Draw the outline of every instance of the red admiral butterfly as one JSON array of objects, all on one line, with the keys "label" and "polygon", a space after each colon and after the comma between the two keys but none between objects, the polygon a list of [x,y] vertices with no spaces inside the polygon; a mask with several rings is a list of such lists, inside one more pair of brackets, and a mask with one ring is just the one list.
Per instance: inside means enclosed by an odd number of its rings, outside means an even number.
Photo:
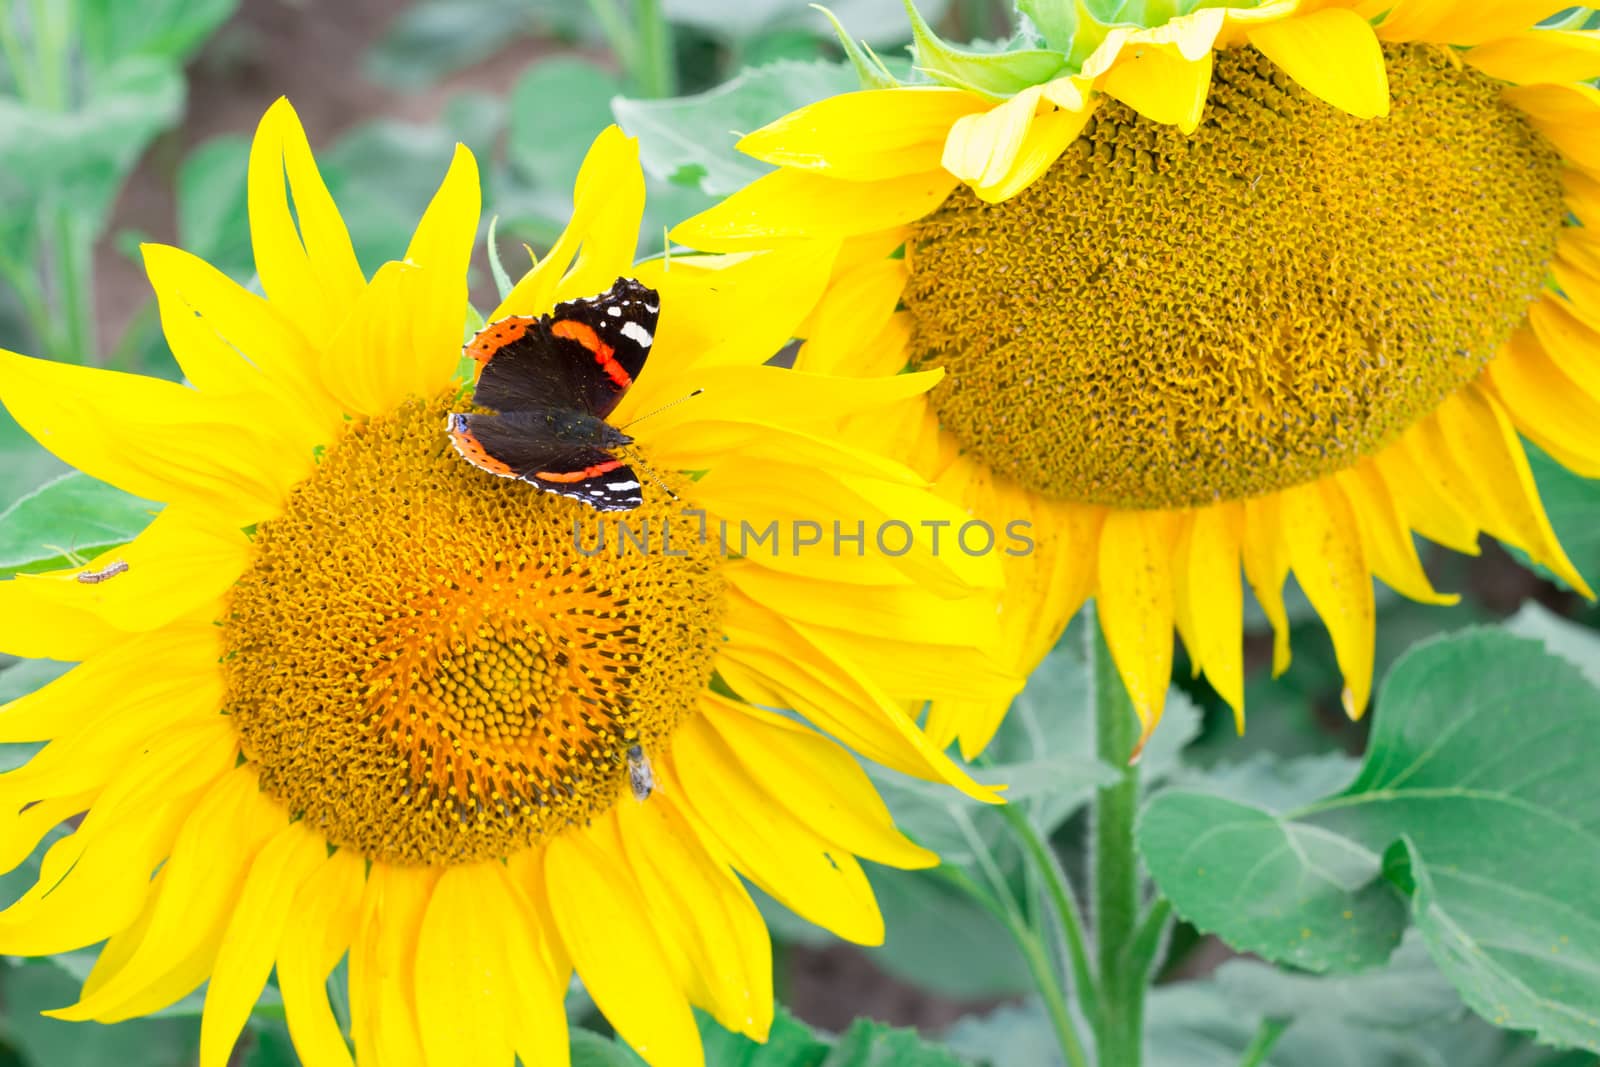
[{"label": "red admiral butterfly", "polygon": [[509,317],[485,326],[464,349],[482,367],[472,401],[496,414],[449,414],[446,424],[454,447],[466,460],[490,473],[529,482],[545,490],[580,500],[603,512],[634,509],[643,503],[640,481],[628,464],[610,453],[632,443],[632,437],[605,422],[643,367],[652,345],[659,312],[659,294],[632,279],[621,278],[599,296],[560,303],[549,316]]}]

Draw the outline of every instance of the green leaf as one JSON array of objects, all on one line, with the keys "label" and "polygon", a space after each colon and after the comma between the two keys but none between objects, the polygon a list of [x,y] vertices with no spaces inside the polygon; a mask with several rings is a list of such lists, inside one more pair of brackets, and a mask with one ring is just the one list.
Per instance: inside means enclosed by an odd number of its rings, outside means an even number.
[{"label": "green leaf", "polygon": [[702,94],[666,100],[615,99],[612,105],[617,121],[627,133],[638,138],[645,172],[662,182],[679,181],[712,196],[726,196],[771,169],[765,165],[738,153],[733,146],[740,137],[810,102],[857,89],[857,78],[848,64],[783,62],[745,71],[725,84]]},{"label": "green leaf", "polygon": [[822,1067],[964,1067],[961,1061],[947,1050],[923,1041],[915,1031],[892,1028],[873,1020],[857,1019],[838,1040],[832,1052],[822,1063]]},{"label": "green leaf", "polygon": [[277,1020],[271,1026],[263,1023],[260,1015],[253,1015],[249,1032],[252,1043],[249,1052],[243,1062],[243,1067],[299,1067],[300,1061],[285,1023]]},{"label": "green leaf", "polygon": [[131,540],[147,526],[162,505],[138,498],[77,472],[67,473],[19,499],[0,514],[0,576],[69,567],[68,550],[86,558]]},{"label": "green leaf", "polygon": [[255,273],[250,239],[246,197],[246,180],[250,141],[244,137],[231,134],[210,139],[185,156],[177,174],[177,220],[180,246],[243,283]]},{"label": "green leaf", "polygon": [[1504,626],[1509,632],[1542,642],[1549,652],[1570,662],[1596,687],[1600,689],[1600,634],[1590,628],[1560,617],[1536,602],[1528,601]]},{"label": "green leaf", "polygon": [[[960,1061],[947,1051],[926,1043],[914,1031],[895,1029],[870,1020],[858,1020],[832,1044],[779,1007],[766,1043],[757,1043],[722,1029],[704,1013],[697,1012],[707,1067],[965,1067]],[[571,1038],[571,1067],[640,1067],[645,1062],[619,1041],[609,1041],[586,1030],[573,1030]]]},{"label": "green leaf", "polygon": [[[531,0],[425,0],[407,8],[363,58],[366,76],[385,86],[405,90],[424,89],[449,74],[480,62],[537,29],[536,17],[547,21],[563,12],[560,3]],[[565,25],[571,26],[569,13]]]},{"label": "green leaf", "polygon": [[451,101],[443,124],[422,125],[385,120],[367,123],[349,132],[319,158],[325,178],[338,202],[360,262],[369,277],[382,263],[402,257],[420,217],[447,171],[457,141],[482,149],[505,119],[503,105],[483,94],[466,94]]},{"label": "green leaf", "polygon": [[152,56],[180,65],[192,58],[202,45],[236,10],[239,0],[141,0],[136,5],[120,0],[77,0],[82,23],[83,37],[89,61],[96,67],[104,67],[121,58],[131,55]]},{"label": "green leaf", "polygon": [[36,690],[66,672],[74,664],[42,659],[13,660],[7,665],[0,669],[0,704],[7,703]]},{"label": "green leaf", "polygon": [[1600,794],[1593,789],[1588,755],[1600,747],[1600,692],[1574,667],[1532,642],[1496,630],[1476,630],[1416,648],[1397,665],[1384,686],[1368,751],[1357,779],[1341,793],[1283,813],[1200,793],[1172,791],[1155,798],[1140,821],[1139,840],[1149,870],[1181,915],[1240,949],[1312,970],[1351,969],[1379,963],[1399,940],[1409,913],[1434,959],[1475,1011],[1503,1026],[1531,1030],[1545,1042],[1600,1050],[1600,897]]},{"label": "green leaf", "polygon": [[611,100],[621,92],[621,82],[610,72],[589,61],[575,56],[558,56],[533,63],[518,80],[511,93],[510,126],[507,153],[513,169],[533,183],[564,195],[570,194],[583,159],[596,135],[612,123]]},{"label": "green leaf", "polygon": [[149,140],[181,117],[185,86],[178,70],[167,61],[134,54],[97,73],[87,95],[79,108],[57,113],[0,96],[0,158],[6,161],[0,172],[0,202],[13,212],[27,205],[57,205],[71,208],[73,224],[94,235],[102,230],[113,198]]},{"label": "green leaf", "polygon": [[[783,30],[806,30],[822,39],[828,35],[828,25],[806,4],[788,0],[664,0],[664,11],[673,21],[693,26],[723,40],[748,41],[761,35]],[[893,4],[877,0],[828,0],[823,4],[837,15],[853,36],[880,45],[898,44],[911,38],[910,28],[900,10]],[[949,0],[925,0],[923,7],[936,22],[950,6]]]},{"label": "green leaf", "polygon": [[0,991],[4,1005],[4,1028],[10,1041],[32,1067],[167,1067],[195,1062],[198,1052],[199,1022],[197,1016],[183,1019],[140,1019],[113,1025],[62,1022],[42,1016],[39,1012],[73,1003],[78,999],[78,983],[47,961],[32,961],[0,968]]},{"label": "green leaf", "polygon": [[1014,996],[1028,993],[1034,986],[1029,970],[1006,926],[971,898],[926,872],[887,870],[868,867],[868,875],[885,921],[884,944],[865,950],[873,963],[884,971],[916,987],[944,997],[971,999]]},{"label": "green leaf", "polygon": [[590,1031],[575,1029],[570,1034],[570,1067],[639,1067],[645,1062],[619,1041],[610,1040]]},{"label": "green leaf", "polygon": [[823,1062],[828,1053],[828,1042],[814,1034],[811,1029],[780,1007],[774,1019],[768,1041],[764,1044],[757,1044],[740,1035],[724,1030],[703,1013],[699,1014],[700,1028],[706,1056],[706,1067],[815,1067]]},{"label": "green leaf", "polygon": [[71,469],[40,446],[18,425],[8,412],[0,407],[0,499],[13,501],[55,477],[68,473]]}]

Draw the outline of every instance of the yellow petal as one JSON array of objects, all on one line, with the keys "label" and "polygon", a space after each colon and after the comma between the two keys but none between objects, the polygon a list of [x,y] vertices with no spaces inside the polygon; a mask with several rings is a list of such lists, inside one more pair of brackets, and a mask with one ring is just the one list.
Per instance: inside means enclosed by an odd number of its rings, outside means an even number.
[{"label": "yellow petal", "polygon": [[1552,83],[1587,81],[1600,75],[1600,35],[1592,31],[1532,30],[1491,41],[1467,51],[1463,56],[1469,64],[1494,78],[1515,84]]},{"label": "yellow petal", "polygon": [[1367,20],[1347,9],[1330,8],[1285,20],[1252,26],[1247,32],[1249,42],[1311,94],[1356,117],[1364,120],[1388,115],[1389,95],[1385,60],[1377,37]]},{"label": "yellow petal", "polygon": [[674,735],[672,751],[665,760],[671,783],[676,785],[702,839],[728,858],[744,875],[792,911],[856,944],[880,944],[884,927],[873,893],[852,853],[820,838],[807,822],[772,804],[708,724],[694,718]]},{"label": "yellow petal", "polygon": [[365,283],[347,232],[317,168],[299,119],[286,99],[280,98],[269,108],[260,123],[251,150],[248,171],[248,213],[258,275],[268,296],[307,337],[329,337]]},{"label": "yellow petal", "polygon": [[1455,0],[1404,0],[1395,4],[1379,26],[1380,37],[1392,41],[1420,41],[1439,44],[1474,45],[1505,37],[1530,28],[1567,6],[1558,0],[1497,0],[1493,3],[1464,5]]},{"label": "yellow petal", "polygon": [[116,1022],[158,1011],[189,994],[205,980],[211,968],[249,865],[270,835],[287,821],[287,811],[261,792],[257,770],[244,765],[223,776],[200,800],[175,841],[172,853],[162,868],[144,933],[120,967],[102,969],[98,965],[87,981],[78,1004],[48,1014],[65,1020]]},{"label": "yellow petal", "polygon": [[11,872],[30,856],[44,836],[67,819],[86,811],[100,792],[98,788],[31,801],[17,811],[8,803],[0,812],[0,872]]},{"label": "yellow petal", "polygon": [[[139,536],[128,544],[103,553],[84,566],[38,575],[21,575],[0,586],[0,604],[9,598],[29,605],[30,615],[15,621],[47,631],[86,613],[121,632],[134,633],[156,629],[180,618],[201,615],[218,616],[222,594],[234,584],[250,558],[250,544],[241,532],[224,530],[179,506],[163,510]],[[127,571],[97,583],[76,581],[78,573],[97,571],[117,561],[127,564]],[[9,620],[0,623],[0,644],[6,641]],[[29,642],[29,634],[17,633],[18,643]]]},{"label": "yellow petal", "polygon": [[[727,560],[723,571],[729,583],[744,595],[796,622],[845,630],[866,636],[891,635],[902,640],[956,646],[970,645],[975,622],[972,606],[964,601],[938,597],[922,586],[910,584],[890,586],[855,585],[849,590],[849,612],[841,612],[838,590],[797,576],[763,567],[755,559]],[[0,710],[0,728],[6,721]]]},{"label": "yellow petal", "polygon": [[362,895],[365,861],[348,848],[335,853],[302,885],[293,905],[295,920],[286,927],[278,954],[277,973],[291,1039],[304,1067],[353,1067],[354,1063],[328,1000],[327,979],[353,939]]},{"label": "yellow petal", "polygon": [[463,145],[457,143],[449,169],[421,219],[403,257],[407,262],[424,267],[439,279],[465,279],[477,233],[481,202],[479,174],[474,155]]},{"label": "yellow petal", "polygon": [[674,227],[671,236],[676,241],[710,251],[732,251],[750,247],[763,247],[776,240],[844,238],[898,227],[925,216],[943,202],[958,182],[944,169],[872,181],[848,181],[786,169],[763,176],[708,210]]},{"label": "yellow petal", "polygon": [[[1094,106],[1086,106],[1080,110],[1055,110],[1036,117],[1028,127],[1007,168],[991,180],[974,182],[974,190],[980,199],[990,203],[1004,202],[1028,187],[1053,165],[1069,145],[1075,142],[1094,114]],[[993,168],[983,176],[988,178]]]},{"label": "yellow petal", "polygon": [[570,985],[571,969],[559,940],[545,895],[542,870],[529,870],[535,855],[531,850],[523,854],[524,863],[508,862],[505,872],[505,887],[511,907],[507,909],[508,923],[503,941],[516,1009],[511,1014],[510,1026],[522,1064],[551,1064],[555,1067],[566,1066],[569,1046],[565,1000]]},{"label": "yellow petal", "polygon": [[1161,26],[1146,30],[1113,29],[1084,63],[1079,77],[1132,107],[1151,121],[1178,126],[1182,133],[1193,133],[1198,126],[1207,95],[1213,66],[1213,47],[1229,16],[1221,10],[1209,9],[1172,19]]},{"label": "yellow petal", "polygon": [[805,309],[822,296],[828,284],[837,244],[829,242],[802,242],[752,256],[675,258],[669,267],[660,259],[641,264],[632,272],[643,284],[656,288],[662,296],[662,313],[656,336],[655,355],[619,407],[616,416],[621,421],[682,397],[681,380],[701,370],[728,366],[759,367],[791,339]]},{"label": "yellow petal", "polygon": [[234,765],[238,742],[231,727],[220,714],[213,720],[172,728],[153,738],[109,784],[76,832],[56,842],[44,856],[38,882],[0,916],[0,952],[21,955],[48,955],[96,943],[131,925],[143,910],[153,870],[165,858],[196,797]]},{"label": "yellow petal", "polygon": [[598,135],[586,155],[575,183],[574,207],[566,228],[544,259],[518,282],[489,318],[491,322],[510,315],[536,315],[548,312],[558,299],[597,294],[608,288],[618,275],[629,273],[633,263],[645,194],[636,141],[612,125]]},{"label": "yellow petal", "polygon": [[1291,662],[1290,629],[1283,598],[1282,588],[1290,568],[1287,546],[1283,539],[1278,498],[1274,495],[1247,499],[1244,503],[1244,522],[1241,546],[1244,571],[1254,594],[1274,632],[1273,677],[1281,676]]},{"label": "yellow petal", "polygon": [[1175,578],[1186,585],[1196,642],[1207,678],[1234,711],[1238,729],[1243,730],[1244,689],[1243,670],[1243,599],[1240,570],[1243,512],[1237,504],[1223,504],[1196,510],[1188,536],[1186,566]]},{"label": "yellow petal", "polygon": [[1369,701],[1372,680],[1375,636],[1375,613],[1372,584],[1365,558],[1360,531],[1350,504],[1336,483],[1326,479],[1282,492],[1281,521],[1294,572],[1301,586],[1329,632],[1345,682],[1342,701],[1347,714],[1358,719]]},{"label": "yellow petal", "polygon": [[70,601],[63,602],[57,580],[42,580],[36,577],[18,576],[0,582],[0,652],[24,658],[45,658],[68,662],[84,660],[104,649],[117,647],[131,635],[110,625],[87,602],[75,605]]},{"label": "yellow petal", "polygon": [[283,826],[254,858],[225,930],[207,988],[200,1037],[200,1067],[226,1067],[235,1044],[270,975],[279,944],[290,921],[293,903],[300,889],[327,858],[327,845],[321,835],[309,831],[301,821]]},{"label": "yellow petal", "polygon": [[[1526,328],[1519,329],[1500,356],[1491,363],[1483,379],[1512,416],[1519,431],[1575,472],[1591,478],[1600,478],[1600,437],[1594,430],[1600,423],[1600,399],[1586,392],[1557,366]],[[0,728],[5,722],[0,714]]]},{"label": "yellow petal", "polygon": [[1096,598],[1100,625],[1130,699],[1142,725],[1141,737],[1133,755],[1137,754],[1158,723],[1163,710],[1171,673],[1174,618],[1170,564],[1173,544],[1162,514],[1113,509],[1107,516],[1100,541]]},{"label": "yellow petal", "polygon": [[[180,689],[201,686],[217,674],[216,665],[222,651],[219,630],[208,622],[184,623],[123,640],[46,685],[0,707],[0,743],[40,741],[82,732],[99,719],[106,708],[119,703],[162,699]],[[149,670],[151,662],[163,664],[161,672]]]},{"label": "yellow petal", "polygon": [[745,773],[736,779],[749,790],[750,802],[764,808],[781,806],[833,844],[883,865],[910,869],[937,865],[939,857],[907,840],[895,827],[893,819],[864,770],[846,751],[816,733],[778,715],[709,693],[702,696],[701,711],[726,746],[727,767],[742,767]]},{"label": "yellow petal", "polygon": [[[7,806],[90,788],[108,781],[152,736],[176,724],[217,717],[226,693],[219,670],[202,673],[177,669],[175,677],[151,669],[147,660],[140,675],[132,677],[120,672],[109,680],[122,683],[116,688],[104,687],[103,675],[79,683],[69,675],[42,689],[33,707],[49,715],[74,695],[102,689],[106,699],[77,713],[78,722],[62,721],[57,737],[23,766],[0,776],[0,802]],[[142,651],[158,651],[162,646],[143,644]],[[59,695],[48,692],[65,682]]]},{"label": "yellow petal", "polygon": [[1600,227],[1600,181],[1580,171],[1569,168],[1563,171],[1562,178],[1567,205],[1583,224],[1586,229]]},{"label": "yellow petal", "polygon": [[[829,431],[839,420],[917,398],[940,380],[939,372],[908,373],[866,379],[809,373],[772,366],[724,366],[669,373],[657,381],[654,392],[657,397],[689,395],[691,383],[703,392],[639,424],[638,439],[662,447],[670,447],[669,436],[695,423],[720,421],[758,425],[772,424],[803,431]],[[762,404],[781,396],[783,405]]]},{"label": "yellow petal", "polygon": [[846,364],[858,361],[863,339],[877,337],[894,314],[909,273],[904,258],[885,258],[868,262],[837,276],[814,313],[803,352],[806,371],[831,374],[846,373]]},{"label": "yellow petal", "polygon": [[223,394],[258,392],[264,394],[255,402],[264,417],[291,424],[305,449],[328,440],[340,427],[342,412],[320,384],[319,356],[290,320],[265,299],[244,289],[202,259],[176,248],[155,244],[141,245],[146,270],[155,292],[165,338],[189,380],[201,391]]},{"label": "yellow petal", "polygon": [[465,274],[443,277],[430,268],[389,261],[378,272],[332,338],[322,372],[329,389],[350,412],[377,415],[395,410],[407,397],[429,396],[448,387],[458,361],[467,294]]},{"label": "yellow petal", "polygon": [[802,632],[776,614],[752,607],[724,626],[727,639],[722,660],[754,673],[771,690],[782,694],[779,706],[791,706],[861,755],[916,777],[943,781],[984,802],[997,802],[995,792],[976,783],[941,750],[932,745],[893,697],[856,669],[837,649],[823,650],[814,634]]},{"label": "yellow petal", "polygon": [[742,138],[736,147],[746,154],[775,165],[823,173],[833,177],[863,181],[931,171],[939,167],[941,148],[952,125],[964,116],[992,107],[988,100],[966,91],[938,86],[919,86],[838,94],[801,108]]},{"label": "yellow petal", "polygon": [[725,1028],[764,1041],[774,1015],[771,943],[764,920],[741,883],[726,866],[709,854],[671,798],[663,796],[648,803],[621,802],[613,809],[619,838],[659,929],[675,936],[690,966],[679,982],[704,985],[702,1002]]},{"label": "yellow petal", "polygon": [[1548,138],[1566,161],[1590,171],[1600,171],[1600,140],[1593,137],[1595,121],[1600,111],[1600,91],[1588,84],[1563,84],[1559,85],[1529,85],[1509,88],[1503,91],[1501,99],[1527,114],[1537,130]]},{"label": "yellow petal", "polygon": [[1549,567],[1570,586],[1591,599],[1594,594],[1563,551],[1546,516],[1525,455],[1510,420],[1490,396],[1472,387],[1460,390],[1440,406],[1435,416],[1457,462],[1472,474],[1481,504],[1488,510],[1485,525],[1496,537],[1526,550],[1535,561]]},{"label": "yellow petal", "polygon": [[1041,105],[1046,106],[1042,98],[1042,86],[1030,86],[989,110],[965,115],[952,124],[946,139],[941,161],[943,167],[962,181],[975,186],[995,185],[1010,171]]},{"label": "yellow petal", "polygon": [[418,937],[416,1001],[424,1054],[430,1061],[496,1065],[510,1063],[515,1052],[508,1026],[516,1008],[510,997],[512,979],[502,944],[513,906],[498,863],[449,866],[441,875],[426,910]]},{"label": "yellow petal", "polygon": [[429,868],[399,868],[380,863],[372,865],[363,893],[357,925],[349,956],[349,988],[352,1036],[359,1064],[379,1063],[385,1067],[425,1067],[415,1001],[416,964],[418,931],[439,872]]},{"label": "yellow petal", "polygon": [[616,1031],[654,1067],[701,1067],[703,1053],[692,1013],[657,936],[648,920],[641,891],[624,859],[599,846],[591,833],[574,829],[556,836],[548,845],[545,868],[548,895],[560,935],[590,995]]},{"label": "yellow petal", "polygon": [[1376,464],[1371,459],[1364,459],[1355,468],[1339,473],[1337,479],[1352,507],[1363,535],[1363,545],[1373,573],[1396,591],[1414,600],[1434,604],[1452,605],[1459,602],[1459,595],[1437,593],[1423,568],[1411,535]]},{"label": "yellow petal", "polygon": [[1420,427],[1414,427],[1404,437],[1380,453],[1375,460],[1406,525],[1428,539],[1468,555],[1477,555],[1479,526],[1462,505],[1448,492],[1431,459],[1431,450]]},{"label": "yellow petal", "polygon": [[1103,90],[1154,122],[1176,126],[1184,134],[1192,134],[1198,127],[1209,88],[1213,64],[1211,52],[1198,60],[1187,60],[1165,51],[1151,49],[1147,51],[1136,51],[1113,67],[1099,82]]},{"label": "yellow petal", "polygon": [[1600,397],[1600,332],[1590,328],[1576,315],[1570,303],[1547,293],[1530,306],[1528,314],[1533,333],[1549,358],[1589,396]]},{"label": "yellow petal", "polygon": [[284,494],[311,460],[309,446],[303,455],[285,455],[271,427],[257,427],[248,418],[246,405],[209,399],[192,389],[154,378],[29,358],[0,350],[0,399],[22,427],[52,453],[74,467],[139,497],[186,504],[235,528],[270,518],[277,512]]},{"label": "yellow petal", "polygon": [[[807,567],[834,580],[886,585],[881,575],[898,573],[943,595],[961,598],[979,589],[998,587],[1004,579],[995,555],[935,553],[931,545],[934,529],[958,529],[973,520],[957,507],[914,486],[844,474],[826,478],[815,477],[801,484],[776,484],[768,474],[726,465],[712,470],[696,484],[696,498],[709,512],[736,525],[745,521],[758,533],[775,523],[817,515],[833,516],[839,530],[848,534],[863,532],[863,551],[853,556],[850,568],[837,567],[832,554],[780,554],[775,547],[762,563],[800,573]],[[829,547],[850,554],[854,547],[829,540]]]}]

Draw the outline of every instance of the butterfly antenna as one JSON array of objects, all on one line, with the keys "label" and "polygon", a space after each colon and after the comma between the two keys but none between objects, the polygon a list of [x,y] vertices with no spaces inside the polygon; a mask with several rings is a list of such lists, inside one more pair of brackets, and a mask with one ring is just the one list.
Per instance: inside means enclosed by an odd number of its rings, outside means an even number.
[{"label": "butterfly antenna", "polygon": [[647,419],[672,408],[683,402],[702,394],[704,390],[700,387],[688,394],[637,417],[621,428],[625,430]]},{"label": "butterfly antenna", "polygon": [[642,468],[654,483],[660,489],[675,501],[680,499],[677,493],[667,486],[653,467],[640,454],[626,446],[622,446],[620,450],[627,456],[629,460]]}]

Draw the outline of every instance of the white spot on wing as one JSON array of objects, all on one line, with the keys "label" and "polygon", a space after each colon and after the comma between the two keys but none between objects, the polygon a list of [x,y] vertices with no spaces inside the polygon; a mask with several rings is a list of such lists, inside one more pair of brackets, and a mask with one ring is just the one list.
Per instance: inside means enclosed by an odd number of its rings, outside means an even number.
[{"label": "white spot on wing", "polygon": [[620,317],[622,310],[619,306],[612,306],[607,309],[607,314],[612,317]]},{"label": "white spot on wing", "polygon": [[653,342],[653,337],[649,330],[637,322],[629,321],[622,324],[621,331],[622,335],[633,341],[643,348],[649,348]]},{"label": "white spot on wing", "polygon": [[639,488],[641,484],[636,481],[626,481],[624,482],[614,482],[606,483],[606,488],[613,491],[621,491]]}]

